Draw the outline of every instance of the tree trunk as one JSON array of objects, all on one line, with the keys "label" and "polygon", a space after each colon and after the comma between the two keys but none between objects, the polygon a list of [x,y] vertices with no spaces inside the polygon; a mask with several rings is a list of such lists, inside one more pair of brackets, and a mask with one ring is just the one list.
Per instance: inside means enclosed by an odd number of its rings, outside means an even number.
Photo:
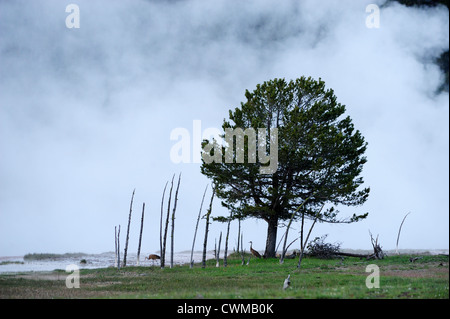
[{"label": "tree trunk", "polygon": [[145,207],[145,203],[144,201],[142,209],[141,224],[139,240],[138,246],[137,257],[137,266],[141,265],[140,264],[140,252],[141,248],[142,234],[143,230],[144,216]]},{"label": "tree trunk", "polygon": [[201,214],[201,212],[204,200],[208,185],[207,185],[204,192],[201,203],[199,212],[195,229],[193,241],[191,252],[190,264],[190,268],[193,268],[193,262],[194,264],[193,256],[194,248],[198,226]]},{"label": "tree trunk", "polygon": [[117,226],[115,226],[115,263],[114,267],[117,267],[118,258],[117,243]]},{"label": "tree trunk", "polygon": [[129,235],[131,219],[132,209],[133,201],[135,193],[135,189],[134,188],[132,195],[130,205],[129,216],[128,223],[126,240],[124,253],[123,266],[124,267],[126,266],[127,252],[128,247]]},{"label": "tree trunk", "polygon": [[300,237],[300,249],[302,252],[304,248],[303,245],[303,240],[304,228],[305,214],[303,211],[302,214],[301,224]]},{"label": "tree trunk", "polygon": [[[244,265],[245,263],[245,252],[243,248],[243,246],[241,243],[241,252],[240,250],[241,258],[242,262],[241,265]],[[241,233],[241,242],[242,244],[243,242],[243,233]]]},{"label": "tree trunk", "polygon": [[175,174],[174,174],[172,178],[170,192],[168,202],[168,206],[166,218],[165,227],[163,238],[163,250],[161,253],[160,259],[161,269],[164,269],[165,265],[165,254],[166,250],[167,234],[169,222],[170,212],[170,207],[172,194],[173,186],[173,182]]},{"label": "tree trunk", "polygon": [[[284,242],[282,252],[280,258],[280,263],[281,265],[284,261],[285,255],[288,248],[292,243],[287,247],[286,246],[289,230],[290,228],[295,215],[305,203],[309,198],[309,197],[304,201],[303,201],[301,205],[291,214],[291,217],[287,226],[286,231],[284,235]],[[302,219],[301,238],[302,241],[303,239],[303,229],[304,215],[303,213]],[[301,242],[301,249],[303,252],[303,246]]]},{"label": "tree trunk", "polygon": [[166,189],[168,182],[167,180],[162,196],[161,205],[160,226],[160,254],[162,257],[163,249],[163,241],[162,228],[163,214],[163,210],[164,198]]},{"label": "tree trunk", "polygon": [[120,224],[118,228],[117,241],[117,267],[119,271],[120,269]]},{"label": "tree trunk", "polygon": [[397,238],[396,247],[396,252],[397,256],[399,254],[398,250],[398,246],[400,235],[400,231],[401,233],[402,226],[406,218],[410,213],[409,211],[404,217],[400,225]]},{"label": "tree trunk", "polygon": [[220,257],[220,251],[222,236],[222,232],[220,232],[220,234],[218,248],[216,251],[216,267],[219,267],[220,265],[220,261],[219,263]]},{"label": "tree trunk", "polygon": [[175,216],[177,204],[178,196],[178,192],[180,184],[181,177],[181,173],[180,172],[179,177],[177,187],[175,194],[174,205],[172,214],[171,233],[171,247],[170,264],[170,268],[173,268],[173,264],[174,248],[174,232]]},{"label": "tree trunk", "polygon": [[301,243],[301,249],[298,263],[297,268],[300,269],[301,265],[302,259],[305,253],[305,248],[307,245],[309,238],[310,235],[320,214],[320,213],[325,205],[326,204],[323,204],[319,211],[316,214],[313,222],[306,237],[305,242]]},{"label": "tree trunk", "polygon": [[202,268],[205,268],[206,266],[206,256],[207,242],[209,226],[209,220],[212,210],[212,206],[215,193],[215,187],[213,187],[211,198],[208,211],[207,212],[205,217],[206,219],[205,234],[203,246],[202,261]]},{"label": "tree trunk", "polygon": [[225,244],[224,261],[224,267],[227,267],[227,259],[228,247],[228,243],[230,227],[231,220],[232,216],[232,211],[230,214],[230,218],[229,218],[227,226],[227,230]]},{"label": "tree trunk", "polygon": [[264,257],[267,258],[275,258],[276,246],[277,229],[278,225],[278,217],[276,216],[270,216],[267,222],[268,222],[267,236]]},{"label": "tree trunk", "polygon": [[238,222],[238,234],[237,247],[237,251],[239,254],[240,250],[240,242],[241,226],[241,220],[239,217]]}]

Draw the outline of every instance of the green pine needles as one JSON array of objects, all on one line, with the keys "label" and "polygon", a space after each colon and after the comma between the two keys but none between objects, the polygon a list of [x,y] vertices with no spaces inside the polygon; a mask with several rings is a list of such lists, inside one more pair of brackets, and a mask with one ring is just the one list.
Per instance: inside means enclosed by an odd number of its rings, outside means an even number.
[{"label": "green pine needles", "polygon": [[[289,220],[293,212],[308,198],[308,202],[295,213],[295,220],[314,219],[320,208],[326,203],[326,207],[318,216],[318,222],[343,223],[355,222],[367,217],[367,213],[344,218],[339,217],[338,205],[353,206],[361,205],[367,200],[370,188],[361,188],[363,181],[361,173],[367,160],[364,155],[367,145],[361,133],[355,129],[350,117],[345,115],[345,106],[339,103],[332,89],[326,89],[324,80],[302,77],[295,80],[275,79],[257,85],[253,92],[246,90],[245,95],[246,101],[238,108],[229,111],[229,120],[224,120],[223,127],[224,131],[251,128],[255,131],[262,128],[267,129],[267,134],[258,134],[257,146],[265,143],[269,152],[272,135],[269,131],[277,129],[277,161],[276,171],[270,174],[260,174],[260,167],[271,164],[248,161],[249,158],[255,158],[250,152],[256,148],[248,146],[249,137],[245,136],[244,150],[235,150],[233,154],[244,154],[244,162],[225,160],[225,152],[227,145],[222,146],[222,160],[214,162],[202,162],[201,172],[212,180],[216,188],[216,196],[222,200],[222,204],[233,212],[233,219],[256,218],[265,220],[268,224],[268,228],[265,252],[265,257],[274,257],[277,231],[280,221]],[[213,142],[205,140],[204,145]],[[235,143],[238,148],[242,144]]]}]

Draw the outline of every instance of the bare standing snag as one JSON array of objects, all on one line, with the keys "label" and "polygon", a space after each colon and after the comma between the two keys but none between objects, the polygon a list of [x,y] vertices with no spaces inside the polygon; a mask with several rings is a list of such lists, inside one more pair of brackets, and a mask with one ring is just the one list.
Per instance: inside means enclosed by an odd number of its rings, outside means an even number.
[{"label": "bare standing snag", "polygon": [[215,187],[213,187],[209,208],[205,216],[206,221],[205,232],[204,242],[203,246],[202,261],[202,268],[205,268],[206,266],[206,257],[207,241],[209,225],[209,221],[212,210],[212,206],[215,193]]},{"label": "bare standing snag", "polygon": [[181,177],[181,173],[180,172],[179,177],[177,187],[175,194],[174,208],[173,209],[172,215],[171,234],[171,251],[170,268],[173,268],[173,262],[174,244],[174,229],[175,219],[175,215],[177,204],[178,196],[178,192],[180,184]]},{"label": "bare standing snag", "polygon": [[132,209],[133,201],[135,193],[135,189],[134,188],[132,195],[130,205],[129,215],[127,232],[125,248],[124,253],[123,265],[125,268],[126,264],[127,250],[128,248],[129,234],[131,219]]}]

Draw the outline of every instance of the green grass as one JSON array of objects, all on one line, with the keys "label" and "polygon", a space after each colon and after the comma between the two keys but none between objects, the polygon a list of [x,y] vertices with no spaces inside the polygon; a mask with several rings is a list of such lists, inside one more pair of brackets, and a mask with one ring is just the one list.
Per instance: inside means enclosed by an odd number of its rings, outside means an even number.
[{"label": "green grass", "polygon": [[[296,269],[297,260],[286,260],[281,266],[277,259],[252,259],[249,266],[241,266],[241,260],[237,258],[229,258],[227,267],[215,268],[215,260],[208,261],[207,266],[204,270],[197,264],[191,270],[188,265],[162,269],[158,267],[126,267],[119,271],[115,268],[85,269],[80,270],[80,289],[69,289],[65,287],[65,279],[68,274],[61,270],[48,273],[36,278],[36,275],[0,275],[0,298],[184,298],[278,298],[435,298],[449,298],[448,256],[425,256],[412,264],[409,260],[409,256],[389,256],[383,260],[375,261],[367,261],[356,258],[325,260],[313,258],[304,258],[301,270]],[[380,288],[367,289],[365,282],[368,275],[365,271],[368,264],[376,264],[380,270]],[[291,287],[286,290],[281,289],[287,274],[291,275]]]}]

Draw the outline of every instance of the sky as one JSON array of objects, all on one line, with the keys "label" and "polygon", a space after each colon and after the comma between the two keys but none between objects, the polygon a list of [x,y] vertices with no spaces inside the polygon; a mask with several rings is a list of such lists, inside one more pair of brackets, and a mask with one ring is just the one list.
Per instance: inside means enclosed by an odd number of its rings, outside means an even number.
[{"label": "sky", "polygon": [[[246,89],[253,90],[257,84],[275,78],[295,79],[304,76],[322,79],[335,95],[368,143],[367,160],[362,175],[371,192],[368,201],[360,207],[340,207],[341,217],[369,213],[368,218],[358,223],[337,225],[316,224],[310,238],[328,234],[327,242],[340,243],[343,248],[371,249],[369,230],[385,249],[395,249],[399,226],[404,216],[410,212],[402,227],[399,249],[449,249],[449,97],[447,92],[435,93],[444,77],[432,61],[449,47],[449,14],[447,8],[408,8],[396,3],[384,4],[385,0],[301,1],[231,1],[227,0],[133,1],[38,0],[33,1],[0,1],[0,256],[14,256],[29,253],[101,252],[114,251],[114,227],[121,224],[121,247],[124,247],[131,195],[136,188],[130,229],[129,252],[137,252],[142,205],[146,203],[142,248],[144,254],[158,252],[161,196],[166,182],[181,174],[175,225],[175,251],[190,250],[203,192],[209,181],[200,171],[199,162],[175,163],[169,155],[177,140],[170,140],[172,130],[184,127],[190,134],[192,155],[200,122],[202,134],[208,128],[220,128],[229,110],[240,106]],[[261,252],[265,246],[267,223],[261,220],[249,219],[242,223],[245,249],[249,250],[248,240]],[[208,249],[214,249],[214,240],[226,232],[226,224],[214,222],[210,228]],[[371,2],[379,6],[379,27],[369,28],[366,22],[372,11],[365,12]],[[66,19],[74,12],[65,10],[70,3],[79,7],[79,28],[69,28]],[[236,247],[238,222],[231,222],[229,251]],[[205,222],[201,219],[194,250],[202,250]],[[229,215],[216,198],[212,216]],[[294,223],[289,242],[298,236],[299,224]],[[209,185],[202,214],[206,212],[211,190]],[[280,227],[278,241],[285,229]],[[298,241],[290,248],[298,248]]]}]

